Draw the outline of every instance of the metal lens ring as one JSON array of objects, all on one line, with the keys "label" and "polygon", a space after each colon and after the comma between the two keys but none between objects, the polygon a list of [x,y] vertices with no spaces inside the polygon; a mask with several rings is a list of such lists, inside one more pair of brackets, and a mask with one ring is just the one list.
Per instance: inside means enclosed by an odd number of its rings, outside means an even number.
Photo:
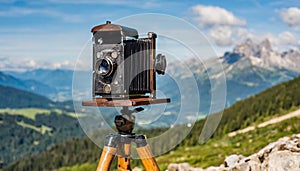
[{"label": "metal lens ring", "polygon": [[99,73],[101,76],[105,76],[106,77],[110,75],[111,75],[111,74],[113,71],[113,64],[112,59],[111,61],[110,59],[106,57],[98,61],[97,65],[96,69],[97,68],[98,75]]}]

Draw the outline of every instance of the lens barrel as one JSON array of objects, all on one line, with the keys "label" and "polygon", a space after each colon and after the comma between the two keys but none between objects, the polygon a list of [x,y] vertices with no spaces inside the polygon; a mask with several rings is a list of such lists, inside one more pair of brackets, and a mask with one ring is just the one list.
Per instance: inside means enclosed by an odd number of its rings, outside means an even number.
[{"label": "lens barrel", "polygon": [[108,76],[112,73],[113,69],[113,64],[111,60],[107,58],[105,58],[101,60],[98,63],[98,73],[103,76]]}]

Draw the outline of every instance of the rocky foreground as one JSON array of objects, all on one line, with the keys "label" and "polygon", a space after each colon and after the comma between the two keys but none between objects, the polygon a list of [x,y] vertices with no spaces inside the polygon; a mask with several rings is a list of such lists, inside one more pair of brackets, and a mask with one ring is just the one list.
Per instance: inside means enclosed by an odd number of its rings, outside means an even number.
[{"label": "rocky foreground", "polygon": [[289,137],[285,137],[280,139],[276,142],[271,143],[258,152],[248,157],[245,157],[241,155],[232,155],[225,158],[224,164],[217,167],[210,167],[206,169],[198,168],[192,168],[189,164],[185,163],[177,164],[170,164],[168,167],[168,171],[261,171],[259,170],[266,171],[300,171],[300,134]]}]

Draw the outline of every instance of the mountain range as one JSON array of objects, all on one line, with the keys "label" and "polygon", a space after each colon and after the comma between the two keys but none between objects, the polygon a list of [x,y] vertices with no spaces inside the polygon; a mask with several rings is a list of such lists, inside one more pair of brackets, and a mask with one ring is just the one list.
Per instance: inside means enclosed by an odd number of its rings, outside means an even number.
[{"label": "mountain range", "polygon": [[245,56],[249,58],[252,64],[252,65],[263,68],[267,70],[276,71],[275,69],[280,69],[298,72],[300,70],[297,64],[299,64],[300,62],[300,53],[297,51],[292,49],[287,51],[282,52],[274,51],[271,46],[270,42],[267,38],[259,44],[255,44],[251,39],[247,39],[243,44],[239,44],[234,48],[233,53],[238,54],[241,56]]},{"label": "mountain range", "polygon": [[[8,81],[8,79],[1,82],[0,83],[8,86],[12,86],[16,88],[20,88],[31,92],[45,96],[55,101],[71,100],[72,94],[72,81],[73,71],[69,70],[64,70],[58,69],[54,70],[44,69],[36,69],[34,70],[29,70],[24,72],[20,72],[8,71],[3,74],[3,78],[7,77],[11,78]],[[36,84],[29,84],[33,82]],[[17,80],[18,82],[13,81]]]},{"label": "mountain range", "polygon": [[11,87],[27,91],[35,93],[40,95],[47,96],[51,94],[55,94],[58,92],[51,86],[47,85],[42,82],[38,81],[34,79],[21,79],[11,75],[12,74],[1,72],[0,73],[0,85],[5,86]]},{"label": "mountain range", "polygon": [[20,90],[12,87],[4,86],[0,85],[0,99],[2,99],[0,104],[0,108],[12,108],[16,109],[17,108],[41,108],[48,109],[54,106],[56,104],[55,103],[43,96],[28,92],[29,91]]},{"label": "mountain range", "polygon": [[222,62],[224,70],[226,76],[227,88],[227,101],[230,105],[234,103],[238,100],[243,99],[253,94],[255,94],[263,90],[287,80],[294,78],[300,74],[300,68],[296,65],[300,63],[300,54],[298,51],[292,50],[281,52],[276,51],[272,49],[269,39],[266,39],[260,43],[254,43],[251,39],[247,39],[245,42],[238,45],[230,52],[226,52],[223,56],[218,59]]},{"label": "mountain range", "polygon": [[[191,68],[194,76],[195,76],[200,87],[209,86],[209,79],[207,75],[207,70],[215,70],[215,75],[211,75],[211,77],[217,77],[223,71],[225,74],[228,87],[227,100],[227,104],[231,105],[236,101],[244,98],[284,81],[294,78],[300,74],[300,68],[296,65],[300,63],[300,53],[295,50],[289,50],[282,52],[277,51],[273,49],[268,38],[259,43],[254,43],[251,39],[247,39],[246,41],[235,46],[233,50],[228,52],[225,52],[224,55],[218,58],[211,58],[202,63],[200,60],[190,59],[192,60],[182,61]],[[17,72],[9,71],[0,73],[0,85],[10,86],[43,95],[53,100],[58,100],[60,101],[72,99],[72,85],[73,71],[60,69],[53,70],[43,69],[37,69],[23,72]],[[170,63],[167,69],[170,72],[178,72],[180,79],[184,78],[184,71],[179,71],[182,67],[182,63]],[[168,81],[157,82],[164,85],[164,87],[172,87],[170,79],[165,79]],[[223,70],[214,67],[217,59],[223,66]],[[91,82],[91,78],[85,78],[84,82]],[[81,71],[85,74],[91,71]],[[164,78],[158,79],[163,80]]]},{"label": "mountain range", "polygon": [[[230,106],[239,100],[244,99],[252,95],[260,92],[270,87],[293,78],[300,74],[300,68],[296,66],[300,61],[300,53],[295,50],[289,50],[282,52],[277,51],[273,49],[268,38],[259,43],[254,43],[251,39],[247,39],[246,41],[235,46],[232,51],[225,52],[223,56],[216,58],[210,58],[202,62],[196,59],[191,59],[184,61],[168,64],[167,73],[171,73],[173,77],[167,76],[157,76],[157,89],[164,93],[164,96],[172,98],[172,103],[168,105],[165,113],[157,118],[156,121],[165,125],[163,126],[168,126],[174,122],[178,116],[177,114],[181,105],[182,100],[187,101],[194,92],[186,88],[193,86],[189,77],[193,77],[197,84],[201,99],[199,113],[206,114],[210,113],[212,93],[214,91],[211,84],[211,79],[217,79],[224,73],[226,80],[227,88],[226,103],[224,107]],[[25,72],[11,72],[0,73],[0,85],[10,86],[43,95],[55,101],[60,101],[72,99],[72,87],[73,71],[57,69],[58,70],[37,69],[35,70],[29,70]],[[76,71],[76,76],[80,78],[80,85],[85,92],[76,92],[78,95],[83,96],[90,94],[91,86],[91,71]],[[195,120],[194,114],[190,115],[191,111],[188,110],[193,108],[193,103],[186,104],[185,118],[181,122],[190,122],[191,118]],[[180,95],[180,90],[175,80],[179,80],[185,84],[187,95]],[[221,63],[223,68],[216,67],[215,63]],[[190,71],[186,71],[183,66],[189,66]],[[211,75],[208,75],[208,71],[213,71]],[[73,98],[77,99],[76,94]]]},{"label": "mountain range", "polygon": [[[221,57],[215,58],[211,58],[205,61],[201,61],[198,59],[193,59],[176,63],[170,63],[167,68],[173,75],[175,80],[180,80],[184,82],[186,80],[191,80],[190,77],[194,77],[197,83],[201,99],[200,102],[200,112],[204,114],[208,114],[211,107],[211,100],[213,91],[216,91],[212,88],[211,81],[213,79],[217,80],[225,74],[226,80],[226,84],[227,88],[226,93],[226,102],[225,107],[229,107],[238,101],[260,92],[270,87],[299,76],[300,72],[300,68],[296,65],[300,63],[300,53],[295,50],[291,50],[280,52],[273,49],[268,38],[259,43],[254,43],[251,39],[247,39],[246,41],[235,46],[232,51],[225,52]],[[166,92],[166,96],[171,98],[173,103],[178,102],[178,89],[176,84],[169,78],[162,78],[157,81],[162,84],[158,84],[158,88],[162,88],[162,92]],[[171,109],[167,108],[167,111],[171,111],[172,115],[179,111],[177,107]],[[182,69],[184,65],[189,66],[189,68],[192,72],[192,74],[189,73],[190,71]],[[188,101],[189,101],[191,96],[187,96],[182,99]],[[221,63],[223,68],[221,68],[215,63]],[[210,75],[208,75],[208,71],[210,71]],[[194,105],[190,103],[186,105]],[[195,92],[191,92],[192,95]],[[178,103],[176,106],[180,106]]]}]

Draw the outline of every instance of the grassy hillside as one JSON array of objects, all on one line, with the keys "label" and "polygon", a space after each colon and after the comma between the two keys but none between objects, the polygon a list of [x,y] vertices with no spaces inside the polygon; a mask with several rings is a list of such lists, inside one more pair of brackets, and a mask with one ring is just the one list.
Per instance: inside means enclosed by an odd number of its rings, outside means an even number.
[{"label": "grassy hillside", "polygon": [[[297,78],[274,87],[254,96],[239,102],[224,111],[223,117],[219,126],[213,138],[203,145],[198,145],[198,140],[200,132],[205,120],[198,121],[186,139],[171,152],[158,158],[158,162],[163,170],[171,162],[182,162],[186,161],[196,166],[200,166],[217,165],[224,160],[225,155],[233,153],[238,153],[248,155],[256,151],[270,142],[282,136],[300,132],[299,118],[289,120],[273,125],[230,138],[227,135],[227,133],[256,124],[274,117],[285,114],[300,107],[300,77]],[[24,159],[7,167],[6,170],[30,170],[32,171],[41,169],[50,170],[61,168],[61,170],[74,170],[95,167],[95,163],[101,151],[87,139],[76,139],[76,140],[60,144],[53,148],[39,155]],[[164,128],[140,131],[150,136],[164,132]],[[165,148],[162,142],[175,140],[174,138],[166,137],[162,137],[165,139],[151,146]],[[178,130],[173,137],[181,134],[180,124]],[[140,161],[134,161],[132,165],[138,165]]]},{"label": "grassy hillside", "polygon": [[63,114],[76,118],[76,113],[70,112],[64,111],[66,110],[56,109],[51,109],[33,108],[21,108],[19,109],[0,109],[0,115],[5,113],[11,115],[20,115],[30,119],[35,120],[36,116],[39,114],[50,115],[48,114],[54,113],[59,114]]},{"label": "grassy hillside", "polygon": [[220,136],[227,133],[246,127],[253,124],[267,120],[271,117],[281,115],[286,113],[294,109],[300,105],[300,76],[290,81],[280,84],[258,94],[244,100],[238,102],[229,108],[224,110],[224,113],[221,122],[215,136]]},{"label": "grassy hillside", "polygon": [[219,166],[224,161],[225,157],[234,154],[240,154],[246,156],[248,156],[258,151],[270,143],[275,141],[284,136],[289,136],[300,132],[300,117],[296,117],[276,124],[250,131],[244,134],[240,134],[232,137],[225,135],[221,137],[211,139],[203,145],[185,146],[181,146],[175,150],[165,155],[158,157],[157,160],[161,169],[166,169],[169,163],[181,163],[186,162],[195,167],[200,167]]}]

